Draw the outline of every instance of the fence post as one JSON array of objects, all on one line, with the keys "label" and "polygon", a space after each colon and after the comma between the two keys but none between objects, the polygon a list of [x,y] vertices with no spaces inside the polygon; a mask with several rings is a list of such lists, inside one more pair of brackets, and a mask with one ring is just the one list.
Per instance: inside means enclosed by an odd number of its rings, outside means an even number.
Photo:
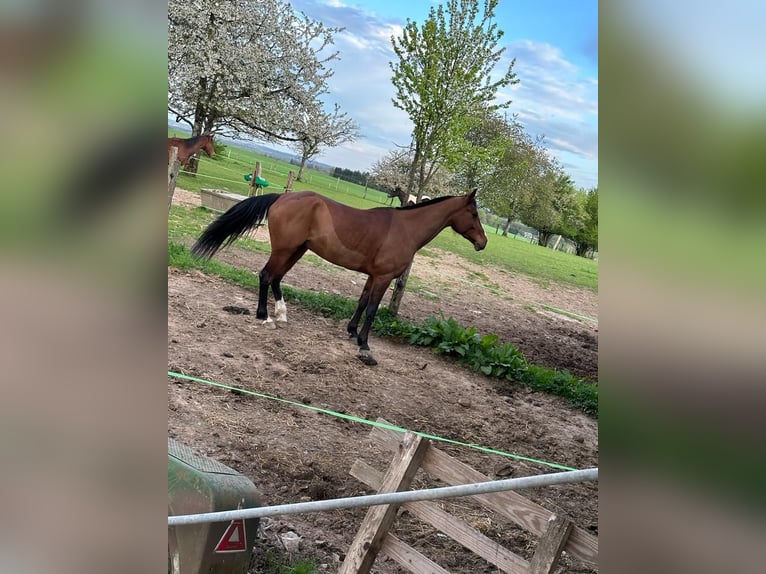
[{"label": "fence post", "polygon": [[292,187],[295,177],[295,173],[291,170],[290,169],[287,181],[284,192],[288,192],[292,191]]},{"label": "fence post", "polygon": [[257,160],[254,171],[252,173],[250,184],[249,196],[257,195],[258,187],[256,183],[256,178],[260,178],[262,171],[261,166],[261,162]]},{"label": "fence post", "polygon": [[178,160],[178,147],[173,146],[170,151],[170,156],[168,166],[168,211],[170,211],[178,174],[180,167],[180,163]]}]

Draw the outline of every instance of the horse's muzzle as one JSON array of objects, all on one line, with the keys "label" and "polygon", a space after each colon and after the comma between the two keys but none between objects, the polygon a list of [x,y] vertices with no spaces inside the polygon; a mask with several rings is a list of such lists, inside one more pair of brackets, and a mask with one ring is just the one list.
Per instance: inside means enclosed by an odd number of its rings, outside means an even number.
[{"label": "horse's muzzle", "polygon": [[474,243],[474,247],[476,251],[479,251],[484,249],[486,245],[486,242],[482,243],[477,241],[475,242]]}]

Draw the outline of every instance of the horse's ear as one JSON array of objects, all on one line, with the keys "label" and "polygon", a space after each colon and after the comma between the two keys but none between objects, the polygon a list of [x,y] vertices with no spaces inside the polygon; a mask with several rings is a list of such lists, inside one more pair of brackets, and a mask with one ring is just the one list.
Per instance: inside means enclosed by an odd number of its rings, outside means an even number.
[{"label": "horse's ear", "polygon": [[467,199],[468,197],[468,201],[475,200],[476,192],[477,194],[478,188],[476,187],[474,187],[472,191],[468,194]]}]

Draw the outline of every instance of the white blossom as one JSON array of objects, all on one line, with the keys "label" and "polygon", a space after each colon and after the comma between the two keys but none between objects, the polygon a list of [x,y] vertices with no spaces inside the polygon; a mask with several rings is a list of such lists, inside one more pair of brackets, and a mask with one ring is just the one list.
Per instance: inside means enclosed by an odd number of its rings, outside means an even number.
[{"label": "white blossom", "polygon": [[290,4],[277,0],[168,0],[168,108],[179,120],[188,123],[195,134],[203,132],[238,134],[244,133],[263,140],[284,139],[297,140],[295,133],[296,114],[304,110],[317,110],[316,101],[328,91],[327,80],[334,74],[329,64],[339,56],[333,49],[333,35],[341,29],[328,27],[301,14],[295,13]]}]

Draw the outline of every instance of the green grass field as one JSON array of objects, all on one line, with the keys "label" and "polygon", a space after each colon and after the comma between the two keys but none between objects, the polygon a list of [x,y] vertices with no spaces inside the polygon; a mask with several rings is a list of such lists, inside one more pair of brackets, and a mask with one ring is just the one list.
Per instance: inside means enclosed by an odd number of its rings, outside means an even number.
[{"label": "green grass field", "polygon": [[[528,275],[543,286],[553,282],[585,288],[596,291],[598,286],[598,262],[535,245],[527,241],[495,234],[495,228],[485,226],[488,238],[487,248],[477,253],[470,243],[449,229],[443,231],[425,248],[427,254],[435,255],[434,248],[452,252],[476,264],[492,265],[511,272]],[[203,153],[197,177],[179,173],[178,186],[189,191],[198,191],[203,188],[221,189],[246,195],[250,188],[243,178],[244,174],[252,172],[257,160],[262,162],[262,177],[272,184],[265,191],[283,192],[290,169],[297,172],[297,166],[243,149],[227,145],[226,153],[218,155],[212,160]],[[331,177],[327,174],[313,169],[305,169],[303,182],[294,182],[293,190],[312,190],[345,204],[364,209],[387,205],[388,199],[383,193]],[[169,219],[169,237],[173,239],[196,238],[216,215],[201,208],[193,209],[173,206]],[[188,135],[169,129],[169,134],[184,137]],[[257,245],[242,245],[248,248],[261,250]]]}]

